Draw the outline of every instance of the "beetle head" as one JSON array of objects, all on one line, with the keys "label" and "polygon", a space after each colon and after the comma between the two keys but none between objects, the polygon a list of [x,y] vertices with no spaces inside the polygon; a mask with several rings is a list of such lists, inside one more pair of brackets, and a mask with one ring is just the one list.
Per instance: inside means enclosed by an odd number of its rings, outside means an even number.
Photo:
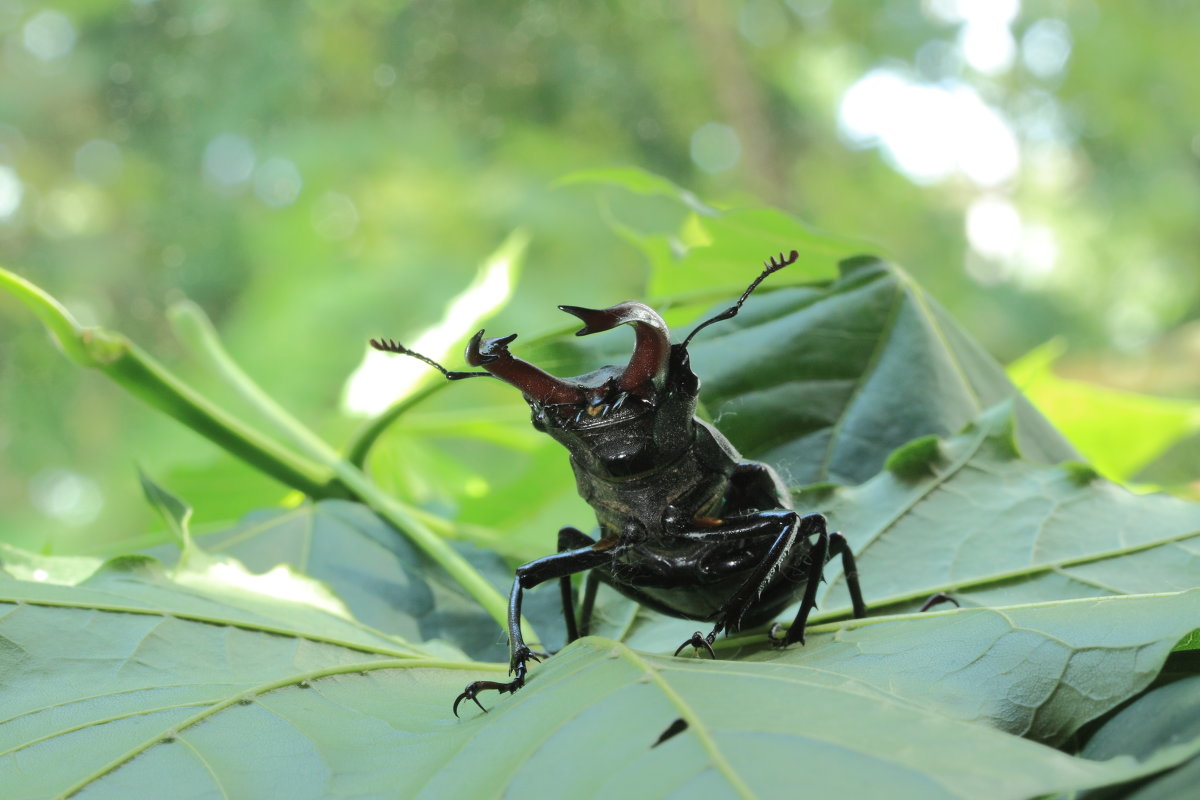
[{"label": "beetle head", "polygon": [[594,309],[563,305],[561,309],[579,318],[585,325],[575,333],[580,336],[611,330],[622,325],[632,325],[635,333],[635,346],[629,362],[623,367],[610,365],[580,376],[564,379],[553,376],[511,354],[507,346],[516,338],[515,334],[501,338],[485,339],[481,330],[468,342],[466,360],[521,390],[532,408],[538,427],[580,429],[606,426],[641,415],[659,406],[668,394],[668,375],[679,356],[673,356],[667,325],[653,309],[639,302],[630,301],[604,309]]},{"label": "beetle head", "polygon": [[671,346],[668,326],[652,308],[631,300],[602,310],[560,305],[563,310],[579,318],[585,325],[575,334],[581,336],[611,330],[622,325],[632,325],[636,336],[633,354],[625,366],[610,365],[576,377],[561,379],[511,355],[507,348],[516,336],[485,340],[482,330],[467,344],[466,361],[519,388],[532,409],[534,426],[555,438],[592,472],[614,475],[634,475],[661,463],[688,445],[699,383],[689,366],[684,345]]}]

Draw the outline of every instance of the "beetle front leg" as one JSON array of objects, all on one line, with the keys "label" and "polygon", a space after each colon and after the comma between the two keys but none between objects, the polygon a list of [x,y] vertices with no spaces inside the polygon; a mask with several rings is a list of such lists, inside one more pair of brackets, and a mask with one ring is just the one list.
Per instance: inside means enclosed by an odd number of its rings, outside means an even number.
[{"label": "beetle front leg", "polygon": [[502,694],[514,692],[523,686],[527,672],[527,664],[528,660],[541,661],[538,657],[531,652],[524,642],[520,626],[520,622],[523,588],[519,569],[510,593],[507,622],[509,627],[510,653],[509,674],[514,676],[513,680],[508,682],[486,681],[476,681],[468,685],[455,700],[452,711],[458,717],[458,707],[463,700],[471,700],[486,713],[487,709],[483,707],[478,698],[480,691],[495,690]]},{"label": "beetle front leg", "polygon": [[509,634],[510,656],[509,673],[514,679],[508,682],[478,681],[469,684],[454,701],[453,712],[458,717],[458,708],[463,700],[473,701],[486,713],[487,709],[483,707],[478,698],[480,692],[494,690],[502,694],[514,692],[523,686],[526,678],[528,660],[541,661],[524,642],[520,622],[523,592],[547,580],[568,577],[573,574],[593,568],[611,560],[614,550],[597,550],[595,545],[545,557],[523,565],[517,569],[510,595],[507,619]]}]

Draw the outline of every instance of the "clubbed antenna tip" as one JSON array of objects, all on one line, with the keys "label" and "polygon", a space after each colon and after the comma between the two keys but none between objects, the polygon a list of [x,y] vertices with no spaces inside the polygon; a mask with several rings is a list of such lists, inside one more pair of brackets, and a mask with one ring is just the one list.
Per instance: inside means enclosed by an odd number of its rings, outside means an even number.
[{"label": "clubbed antenna tip", "polygon": [[773,256],[764,262],[764,270],[747,288],[735,304],[713,317],[703,322],[691,331],[682,345],[685,349],[692,339],[699,331],[713,323],[729,319],[735,316],[750,295],[767,276],[795,262],[799,258],[798,250],[791,250],[786,258],[782,252],[777,257]]},{"label": "clubbed antenna tip", "polygon": [[417,359],[441,372],[449,380],[457,380],[474,377],[490,376],[489,372],[476,372],[454,371],[448,370],[439,363],[402,345],[393,339],[369,339],[370,346],[376,350],[404,355]]},{"label": "clubbed antenna tip", "polygon": [[407,355],[415,355],[405,347],[392,339],[369,339],[370,346],[377,350]]}]

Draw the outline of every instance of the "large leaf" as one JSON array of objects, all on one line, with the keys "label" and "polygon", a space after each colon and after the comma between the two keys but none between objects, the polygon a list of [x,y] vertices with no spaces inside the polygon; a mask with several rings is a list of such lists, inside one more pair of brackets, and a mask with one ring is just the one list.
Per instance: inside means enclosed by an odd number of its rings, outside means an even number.
[{"label": "large leaf", "polygon": [[[698,793],[702,796],[794,797],[796,774],[814,796],[887,791],[893,797],[1022,797],[1125,780],[1173,765],[1193,754],[1195,747],[1158,752],[1146,765],[1127,758],[1088,762],[968,719],[1003,719],[1004,708],[1074,723],[1138,690],[1200,613],[1200,593],[1107,599],[1106,625],[1077,624],[1095,616],[1097,601],[871,621],[844,630],[815,632],[808,645],[761,663],[714,662],[643,655],[611,640],[584,639],[535,670],[529,686],[485,716],[454,720],[447,705],[466,680],[497,674],[481,666],[442,661],[384,645],[337,643],[318,635],[173,612],[100,606],[73,587],[35,586],[47,593],[34,599],[27,584],[4,579],[0,589],[0,782],[7,798],[163,796],[224,797],[453,797],[531,792],[551,785],[561,795]],[[952,679],[930,685],[910,679],[931,656]],[[1046,673],[1047,648],[1065,664],[1059,675]],[[170,589],[153,581],[163,600]]]},{"label": "large leaf", "polygon": [[[507,640],[495,623],[448,575],[367,507],[346,501],[330,500],[286,510],[264,510],[253,512],[231,529],[205,535],[200,542],[206,549],[236,558],[250,570],[262,574],[282,564],[320,581],[332,590],[357,620],[410,641],[442,640],[454,644],[476,660],[507,661]],[[523,612],[541,634],[543,647],[554,650],[566,643],[558,585],[550,582],[527,593]],[[605,587],[597,604],[593,632],[620,637],[628,633],[637,606]],[[455,542],[453,547],[501,591],[508,592],[513,580],[513,566],[494,553],[465,542]],[[168,561],[177,555],[170,547],[154,549],[153,554]],[[679,622],[660,620],[654,631],[675,630]],[[644,621],[640,631],[644,637],[651,633]]]},{"label": "large leaf", "polygon": [[[893,456],[886,471],[862,486],[833,489],[818,488],[797,495],[798,508],[826,513],[833,527],[843,531],[856,553],[861,581],[869,605],[880,607],[917,600],[939,591],[951,592],[960,602],[990,605],[1096,596],[1183,590],[1200,586],[1200,505],[1161,495],[1136,495],[1099,477],[1084,465],[1040,466],[1021,457],[1015,444],[1013,411],[1006,403],[989,411],[960,435],[943,441],[930,438],[914,442]],[[826,589],[822,605],[843,610],[848,601],[839,577]]]},{"label": "large leaf", "polygon": [[[1161,686],[1145,694],[1108,720],[1089,740],[1080,754],[1099,761],[1127,754],[1142,760],[1150,758],[1158,751],[1189,741],[1200,741],[1200,675],[1192,675],[1175,682]],[[1170,800],[1189,796],[1200,783],[1200,756],[1194,756],[1190,761],[1154,779],[1094,791],[1085,795],[1090,800],[1116,800],[1121,797],[1139,800]]]},{"label": "large leaf", "polygon": [[1099,716],[1151,683],[1178,641],[1200,627],[1200,589],[1180,594],[1121,596],[913,615],[920,625],[913,629],[889,622],[859,621],[850,632],[840,631],[820,647],[777,650],[758,642],[752,659],[795,665],[848,678],[882,692],[913,698],[959,720],[982,721],[1001,730],[1058,745],[1086,722]]},{"label": "large leaf", "polygon": [[[236,564],[214,560],[200,569],[167,571],[156,559],[144,556],[123,556],[104,563],[78,584],[68,585],[52,582],[54,575],[78,571],[55,568],[53,559],[42,559],[49,564],[37,577],[49,573],[47,580],[21,581],[5,580],[3,597],[8,602],[37,606],[87,608],[118,614],[158,617],[167,616],[220,626],[237,626],[275,632],[283,636],[313,637],[353,647],[380,649],[391,654],[419,655],[428,651],[411,646],[401,638],[377,632],[348,616],[307,578],[295,577],[282,570],[262,576],[249,575]],[[453,656],[453,649],[428,643],[424,646]]]},{"label": "large leaf", "polygon": [[[362,504],[333,500],[286,510],[265,510],[252,512],[230,530],[205,535],[199,542],[208,550],[232,556],[253,572],[262,573],[284,564],[327,585],[343,601],[356,620],[411,641],[446,640],[477,659],[499,661],[506,659],[507,645],[495,622],[452,579],[391,526]],[[456,543],[455,548],[501,591],[507,593],[512,581],[512,567],[496,554],[465,543]],[[531,605],[540,620],[548,617],[543,607],[551,600],[550,593],[540,593]],[[168,560],[173,553],[164,547],[153,554]]]},{"label": "large leaf", "polygon": [[892,450],[921,435],[952,435],[993,404],[1014,397],[1024,449],[1038,461],[1055,462],[1075,456],[1074,451],[1036,410],[1017,394],[1001,367],[901,270],[873,258],[843,262],[841,278],[825,287],[783,289],[754,298],[734,320],[711,327],[698,337],[692,349],[695,368],[704,383],[702,398],[711,415],[747,456],[776,465],[792,486],[822,481],[859,484],[877,473]]}]

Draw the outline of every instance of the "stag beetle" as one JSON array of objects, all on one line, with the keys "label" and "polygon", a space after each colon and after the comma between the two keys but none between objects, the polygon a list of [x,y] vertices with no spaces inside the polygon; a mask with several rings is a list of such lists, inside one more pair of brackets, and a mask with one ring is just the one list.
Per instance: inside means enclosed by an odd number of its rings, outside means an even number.
[{"label": "stag beetle", "polygon": [[[523,592],[548,580],[559,579],[568,641],[586,634],[599,580],[639,603],[670,616],[713,623],[707,636],[698,631],[676,649],[675,656],[689,646],[715,657],[711,646],[720,632],[730,633],[767,622],[802,595],[799,610],[785,636],[768,635],[778,647],[804,641],[804,632],[826,561],[840,555],[856,618],[866,615],[852,553],[841,534],[827,532],[824,516],[792,511],[787,489],[772,467],[744,459],[717,429],[695,416],[700,381],[690,367],[688,344],[704,327],[733,317],[766,276],[796,261],[797,251],[771,259],[734,305],[701,323],[679,344],[671,344],[668,327],[654,309],[633,300],[604,309],[558,306],[585,323],[575,335],[584,336],[631,324],[635,333],[635,350],[626,367],[606,366],[577,378],[559,379],[510,354],[508,347],[517,334],[487,340],[479,330],[466,347],[466,361],[483,372],[454,371],[391,340],[370,340],[375,349],[414,357],[439,370],[449,380],[492,375],[520,389],[532,412],[532,424],[567,447],[580,495],[593,507],[600,527],[597,540],[570,526],[558,531],[558,552],[518,567],[511,591],[508,612],[511,682],[473,681],[453,702],[455,716],[462,701],[471,700],[486,712],[477,695],[485,690],[513,693],[525,684],[528,662],[541,660],[524,642],[520,622]],[[588,571],[577,626],[569,576]]]}]

